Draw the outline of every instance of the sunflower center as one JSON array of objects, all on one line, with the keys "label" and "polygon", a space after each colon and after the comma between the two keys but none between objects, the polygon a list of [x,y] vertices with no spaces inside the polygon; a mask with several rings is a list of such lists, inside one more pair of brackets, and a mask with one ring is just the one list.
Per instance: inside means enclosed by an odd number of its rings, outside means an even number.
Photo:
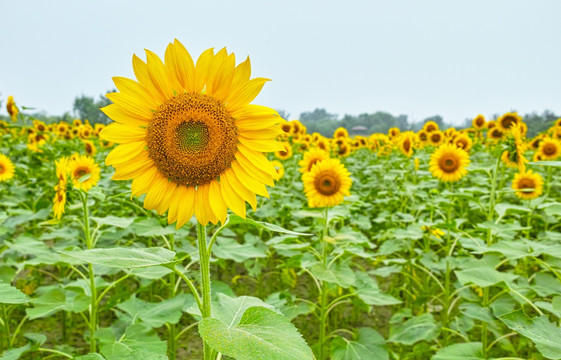
[{"label": "sunflower center", "polygon": [[502,126],[506,129],[509,129],[513,124],[517,122],[515,117],[510,116],[505,116],[501,121]]},{"label": "sunflower center", "polygon": [[89,169],[87,168],[82,167],[78,167],[74,172],[74,178],[79,179],[84,176],[90,173]]},{"label": "sunflower center", "polygon": [[6,168],[1,164],[0,165],[0,175],[4,173],[5,171],[6,173]]},{"label": "sunflower center", "polygon": [[214,98],[201,94],[187,93],[177,95],[164,104],[154,113],[153,118],[147,128],[146,140],[149,154],[158,170],[170,180],[186,186],[197,186],[209,183],[213,180],[218,179],[221,174],[230,167],[237,151],[238,135],[234,120],[224,106]]},{"label": "sunflower center", "polygon": [[476,121],[476,125],[480,127],[484,125],[485,120],[481,118],[477,118]]},{"label": "sunflower center", "polygon": [[341,185],[339,177],[334,174],[328,173],[323,173],[316,177],[315,182],[315,187],[317,191],[321,194],[325,196],[331,196],[339,191]]},{"label": "sunflower center", "polygon": [[520,180],[518,185],[520,189],[535,189],[536,186],[533,180],[529,178],[524,178]]},{"label": "sunflower center", "polygon": [[555,145],[551,144],[552,143],[548,143],[544,145],[543,149],[543,153],[549,156],[553,155],[556,153],[556,149]]},{"label": "sunflower center", "polygon": [[458,159],[457,159],[451,155],[449,155],[442,158],[439,163],[439,166],[442,171],[448,173],[453,173],[458,169],[459,165]]}]

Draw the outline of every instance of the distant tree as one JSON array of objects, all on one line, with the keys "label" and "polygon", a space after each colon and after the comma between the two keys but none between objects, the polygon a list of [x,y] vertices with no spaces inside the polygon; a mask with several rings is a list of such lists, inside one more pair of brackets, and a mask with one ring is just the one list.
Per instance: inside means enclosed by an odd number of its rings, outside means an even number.
[{"label": "distant tree", "polygon": [[287,120],[287,121],[290,120],[290,113],[288,113],[284,110],[277,110],[277,111],[281,118]]},{"label": "distant tree", "polygon": [[97,102],[94,98],[83,95],[79,96],[81,97],[76,97],[74,101],[73,108],[75,116],[83,120],[89,120],[89,122],[93,124],[98,123],[107,124],[111,120],[99,109],[112,103],[105,96],[101,94]]},{"label": "distant tree", "polygon": [[316,108],[314,111],[310,112],[305,112],[300,114],[300,119],[299,119],[302,123],[306,122],[310,122],[322,120],[337,120],[338,116],[335,114],[328,113],[325,109],[321,108]]}]

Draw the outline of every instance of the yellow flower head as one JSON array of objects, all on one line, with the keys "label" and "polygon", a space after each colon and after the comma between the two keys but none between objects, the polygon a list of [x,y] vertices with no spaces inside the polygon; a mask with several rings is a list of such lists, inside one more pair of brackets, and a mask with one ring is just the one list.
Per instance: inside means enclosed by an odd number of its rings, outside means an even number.
[{"label": "yellow flower head", "polygon": [[329,154],[321,149],[316,148],[304,153],[303,159],[298,162],[300,167],[299,172],[304,173],[309,172],[313,166],[315,164],[319,161],[321,161],[329,158]]},{"label": "yellow flower head", "polygon": [[429,163],[429,169],[433,175],[435,177],[442,181],[446,182],[457,181],[464,177],[468,173],[466,168],[470,162],[468,153],[452,144],[444,144],[437,148],[431,156],[431,159]]},{"label": "yellow flower head", "polygon": [[512,188],[517,191],[515,193],[517,197],[527,200],[536,198],[542,194],[543,188],[543,181],[542,177],[538,174],[528,170],[528,171],[516,174],[512,184]]},{"label": "yellow flower head", "polygon": [[554,160],[558,158],[561,153],[561,143],[559,140],[551,138],[545,138],[540,142],[538,151],[543,161],[544,160]]},{"label": "yellow flower head", "polygon": [[347,129],[343,127],[339,127],[334,131],[333,138],[346,138],[348,137],[348,133]]},{"label": "yellow flower head", "polygon": [[515,112],[511,113],[511,112],[505,114],[498,118],[496,123],[498,128],[503,132],[505,132],[509,130],[512,126],[522,121],[522,117],[521,117]]},{"label": "yellow flower head", "polygon": [[57,178],[60,186],[62,184],[63,187],[66,187],[67,182],[68,168],[68,164],[69,160],[67,157],[63,157],[57,161],[55,161],[56,173]]},{"label": "yellow flower head", "polygon": [[101,109],[109,117],[115,121],[100,132],[100,138],[120,144],[106,157],[106,164],[116,167],[114,180],[132,180],[132,195],[146,194],[143,206],[162,214],[168,210],[168,221],[181,228],[194,214],[200,224],[225,222],[228,208],[241,217],[246,217],[246,201],[255,209],[257,205],[256,195],[268,196],[265,185],[274,186],[275,168],[263,153],[282,150],[283,146],[275,140],[282,132],[280,125],[284,120],[271,108],[251,104],[268,79],[262,78],[250,79],[251,67],[249,59],[237,65],[235,55],[224,48],[215,53],[214,49],[205,50],[195,62],[182,44],[176,40],[166,48],[164,62],[153,52],[146,50],[146,62],[133,55],[133,66],[136,80],[119,77],[112,78],[119,92],[106,95],[114,103]]},{"label": "yellow flower head", "polygon": [[14,101],[13,96],[9,96],[6,104],[7,110],[10,116],[12,121],[15,122],[17,121],[17,116],[19,112],[19,110]]},{"label": "yellow flower head", "polygon": [[431,145],[436,146],[440,145],[443,141],[444,139],[443,134],[442,132],[438,130],[433,130],[435,131],[429,132],[428,136],[429,142]]},{"label": "yellow flower head", "polygon": [[342,203],[344,196],[350,196],[349,191],[352,183],[349,173],[342,163],[337,159],[326,159],[316,163],[309,172],[303,174],[302,178],[304,185],[304,191],[308,199],[308,203],[310,207],[330,207]]},{"label": "yellow flower head", "polygon": [[282,142],[282,149],[280,149],[274,152],[275,156],[279,159],[284,160],[288,159],[292,157],[293,153],[292,145],[288,142],[284,142],[283,144]]},{"label": "yellow flower head", "polygon": [[484,116],[480,114],[479,113],[472,121],[472,127],[478,130],[484,129],[486,125],[486,121]]},{"label": "yellow flower head", "polygon": [[433,121],[428,121],[424,124],[423,129],[424,131],[428,133],[433,133],[431,132],[439,131],[439,127],[437,123]]},{"label": "yellow flower head", "polygon": [[59,185],[55,187],[55,195],[53,199],[53,210],[54,216],[58,219],[60,219],[62,215],[65,211],[65,206],[67,198],[66,193],[66,188]]},{"label": "yellow flower head", "polygon": [[68,163],[68,171],[73,182],[74,187],[82,190],[87,191],[94,186],[95,186],[100,179],[100,169],[93,158],[83,155],[79,155],[73,160]]},{"label": "yellow flower head", "polygon": [[413,150],[414,146],[413,141],[414,141],[414,137],[413,133],[409,132],[405,133],[403,133],[398,144],[398,146],[400,150],[405,156],[409,158],[413,155]]},{"label": "yellow flower head", "polygon": [[14,177],[15,171],[15,167],[14,165],[8,157],[2,154],[0,154],[0,182],[3,182],[8,180]]},{"label": "yellow flower head", "polygon": [[462,149],[468,152],[470,151],[473,143],[472,139],[466,134],[461,134],[455,138],[453,142],[457,147]]},{"label": "yellow flower head", "polygon": [[84,143],[84,145],[85,153],[90,156],[95,156],[97,150],[93,142],[89,140],[85,140]]}]

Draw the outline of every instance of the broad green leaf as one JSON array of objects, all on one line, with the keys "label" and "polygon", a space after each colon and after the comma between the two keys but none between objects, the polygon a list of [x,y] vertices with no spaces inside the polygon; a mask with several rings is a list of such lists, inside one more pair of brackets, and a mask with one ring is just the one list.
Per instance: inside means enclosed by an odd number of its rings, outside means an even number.
[{"label": "broad green leaf", "polygon": [[388,305],[394,305],[399,304],[403,301],[397,299],[392,296],[388,294],[383,293],[379,288],[375,280],[365,273],[363,272],[356,272],[355,274],[357,279],[355,287],[357,288],[358,297],[365,303],[369,305],[379,306]]},{"label": "broad green leaf", "polygon": [[25,303],[29,301],[26,295],[16,288],[10,285],[11,284],[0,283],[0,304],[18,304]]},{"label": "broad green leaf", "polygon": [[244,219],[237,215],[233,214],[229,216],[228,221],[230,225],[237,224],[242,224],[240,223],[248,224],[274,232],[287,234],[297,236],[313,236],[313,234],[296,232],[285,229],[277,225],[272,224],[264,222],[258,221],[248,218]]},{"label": "broad green leaf", "polygon": [[156,303],[150,303],[137,298],[133,296],[128,300],[117,305],[117,308],[123,311],[129,315],[131,323],[136,323],[138,319],[148,326],[155,328],[162,326],[166,323],[174,324],[178,323],[182,315],[182,311],[188,299],[188,295],[184,294]]},{"label": "broad green leaf", "polygon": [[93,264],[122,269],[127,268],[137,268],[153,266],[172,263],[175,256],[175,252],[159,247],[151,248],[118,248],[96,249],[89,250],[67,251],[60,252],[63,254],[82,261]]},{"label": "broad green leaf", "polygon": [[561,295],[561,282],[557,278],[552,275],[545,273],[541,273],[536,274],[534,278],[534,283],[531,287],[538,295],[542,297],[546,297],[552,295]]},{"label": "broad green leaf", "polygon": [[530,162],[527,164],[531,165],[546,166],[557,167],[561,167],[561,161],[539,161],[535,162]]},{"label": "broad green leaf", "polygon": [[508,285],[519,276],[512,274],[508,273],[500,272],[492,268],[480,267],[457,271],[455,271],[456,276],[462,285],[466,284],[471,283],[475,284],[481,287],[487,287],[495,285],[503,282]]},{"label": "broad green leaf", "polygon": [[482,344],[479,342],[470,342],[468,343],[464,343],[454,344],[441,349],[430,359],[432,360],[480,360],[485,359],[481,353]]},{"label": "broad green leaf", "polygon": [[377,332],[371,328],[359,328],[356,340],[349,340],[342,337],[336,337],[331,345],[332,351],[332,360],[386,360],[390,358],[385,347],[385,339]]},{"label": "broad green leaf", "polygon": [[30,350],[31,350],[31,345],[29,344],[24,345],[24,346],[7,350],[1,353],[0,360],[17,360],[26,352]]},{"label": "broad green leaf", "polygon": [[459,307],[460,311],[466,316],[470,318],[482,321],[489,322],[493,322],[494,318],[490,309],[485,307],[482,307],[478,304],[469,302],[464,302]]},{"label": "broad green leaf", "polygon": [[89,354],[81,356],[75,357],[74,356],[73,360],[105,360],[105,358],[101,355],[97,353],[89,353]]},{"label": "broad green leaf", "polygon": [[237,325],[228,325],[215,318],[204,318],[199,324],[199,331],[203,339],[215,350],[238,360],[253,360],[257,359],[278,360],[310,360],[314,359],[312,352],[298,331],[287,318],[269,309],[259,306],[247,308]]},{"label": "broad green leaf", "polygon": [[82,294],[77,294],[73,292],[66,292],[58,288],[54,288],[43,294],[39,297],[32,300],[33,308],[27,308],[26,312],[30,319],[34,319],[49,316],[61,310],[74,312],[78,313],[86,310],[90,303],[90,297]]},{"label": "broad green leaf", "polygon": [[549,359],[561,359],[561,328],[550,322],[547,316],[543,315],[532,319],[525,315],[522,310],[518,310],[511,313],[504,315],[499,318],[502,321],[511,329],[528,338],[533,341],[540,353]]},{"label": "broad green leaf", "polygon": [[507,203],[500,203],[495,205],[495,210],[499,216],[499,219],[501,219],[509,212],[531,212],[531,209],[525,206],[515,205]]},{"label": "broad green leaf", "polygon": [[344,288],[347,288],[355,284],[355,274],[349,266],[345,264],[333,264],[329,267],[328,267],[322,263],[318,263],[311,267],[310,272],[320,280],[336,284]]},{"label": "broad green leaf", "polygon": [[175,230],[173,226],[164,227],[160,225],[159,221],[154,218],[146,218],[132,224],[132,228],[135,233],[140,236],[152,237],[159,236],[163,236],[175,233]]},{"label": "broad green leaf", "polygon": [[133,222],[135,218],[129,217],[131,218],[118,217],[110,215],[111,216],[103,217],[91,217],[91,219],[97,223],[99,225],[104,225],[113,226],[119,228],[126,228],[130,226]]},{"label": "broad green leaf", "polygon": [[[238,324],[245,311],[251,307],[255,307],[255,306],[267,308],[273,311],[277,310],[271,305],[266,303],[259,298],[248,296],[242,296],[238,297],[232,296],[222,293],[217,293],[214,301],[211,302],[212,306],[212,317],[230,326],[234,326]],[[188,311],[193,315],[201,316],[200,310],[194,305]]]},{"label": "broad green leaf", "polygon": [[100,342],[100,351],[107,360],[122,360],[129,357],[136,351],[143,351],[145,355],[151,355],[148,357],[142,357],[143,360],[163,359],[160,357],[165,355],[167,347],[166,342],[161,340],[150,327],[142,324],[134,324],[127,327],[123,335],[117,337],[110,328],[101,328],[95,333]]},{"label": "broad green leaf", "polygon": [[260,248],[248,243],[244,244],[240,244],[234,238],[220,237],[219,238],[213,248],[213,255],[217,257],[217,258],[233,260],[240,263],[253,258],[266,258],[265,247]]},{"label": "broad green leaf", "polygon": [[406,345],[412,345],[419,341],[431,341],[435,339],[440,332],[441,326],[435,322],[433,316],[429,313],[425,313],[419,316],[414,317],[399,325],[391,328],[389,342],[400,343]]}]

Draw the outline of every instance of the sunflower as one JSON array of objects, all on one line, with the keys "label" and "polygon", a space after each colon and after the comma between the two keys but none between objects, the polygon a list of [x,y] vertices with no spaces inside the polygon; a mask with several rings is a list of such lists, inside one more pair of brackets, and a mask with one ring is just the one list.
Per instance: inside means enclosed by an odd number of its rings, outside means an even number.
[{"label": "sunflower", "polygon": [[15,166],[14,165],[8,157],[2,154],[0,154],[0,182],[6,181],[14,177],[15,170]]},{"label": "sunflower", "polygon": [[66,188],[62,186],[58,185],[56,186],[55,187],[55,195],[53,199],[53,210],[54,216],[58,219],[60,219],[65,210],[65,206],[67,198],[66,193]]},{"label": "sunflower", "polygon": [[74,187],[82,190],[87,191],[92,187],[97,184],[100,179],[100,170],[99,166],[95,163],[94,159],[88,156],[83,155],[79,155],[73,160],[69,161],[67,168],[71,178],[73,182]]},{"label": "sunflower", "polygon": [[517,197],[528,200],[536,198],[542,194],[543,188],[543,181],[542,177],[538,174],[528,170],[528,171],[516,174],[512,184],[512,188],[517,191],[515,193]]},{"label": "sunflower", "polygon": [[444,144],[437,148],[431,156],[431,159],[429,163],[429,169],[433,175],[440,180],[446,182],[459,180],[467,174],[467,170],[466,168],[470,162],[468,153],[452,144]]},{"label": "sunflower", "polygon": [[350,155],[351,151],[351,147],[350,145],[346,143],[342,143],[342,144],[338,146],[336,153],[338,156],[343,157]]},{"label": "sunflower", "polygon": [[302,178],[304,185],[304,191],[308,199],[308,205],[311,207],[325,207],[338,205],[343,201],[343,197],[350,195],[349,191],[352,182],[349,173],[342,163],[337,159],[326,159],[316,163],[309,172],[303,174]]},{"label": "sunflower", "polygon": [[497,127],[493,127],[488,131],[487,136],[488,138],[492,140],[499,140],[503,138],[504,137],[504,133]]},{"label": "sunflower", "polygon": [[113,146],[114,144],[113,142],[101,139],[100,139],[99,143],[101,148],[109,148]]},{"label": "sunflower", "polygon": [[315,145],[316,145],[316,147],[327,152],[331,151],[330,150],[330,145],[328,140],[324,138],[320,138],[322,139],[318,139],[318,140]]},{"label": "sunflower", "polygon": [[396,127],[393,127],[388,130],[388,137],[391,139],[395,138],[401,133],[400,129]]},{"label": "sunflower", "polygon": [[304,153],[303,158],[298,164],[300,167],[299,172],[304,173],[309,172],[314,164],[318,162],[329,158],[329,154],[321,149],[316,148]]},{"label": "sunflower", "polygon": [[430,132],[428,136],[429,142],[431,145],[436,146],[440,145],[442,143],[443,139],[443,133],[437,130],[436,131]]},{"label": "sunflower", "polygon": [[558,140],[550,138],[545,138],[540,142],[538,151],[540,155],[543,160],[554,160],[558,158],[561,153],[561,144]]},{"label": "sunflower", "polygon": [[348,133],[347,129],[343,127],[339,127],[334,131],[333,138],[346,138],[348,137]]},{"label": "sunflower", "polygon": [[489,130],[496,127],[496,125],[497,125],[495,120],[491,120],[486,123],[486,124],[487,129]]},{"label": "sunflower", "polygon": [[413,152],[413,136],[412,136],[408,134],[403,136],[402,136],[398,145],[401,152],[408,158],[412,156]]},{"label": "sunflower", "polygon": [[249,59],[236,66],[235,54],[229,54],[225,48],[215,53],[213,49],[208,49],[194,62],[186,49],[178,40],[166,48],[165,65],[156,54],[146,49],[146,63],[136,56],[133,57],[133,66],[137,81],[119,77],[113,78],[119,92],[106,94],[113,104],[102,109],[106,115],[116,121],[102,130],[100,135],[103,139],[120,144],[106,157],[106,163],[117,168],[113,180],[132,180],[132,195],[146,194],[143,207],[156,210],[160,214],[168,210],[168,222],[180,227],[194,215],[200,224],[225,222],[228,207],[243,218],[246,214],[246,201],[255,209],[257,204],[256,195],[268,196],[265,185],[274,186],[275,168],[262,153],[285,149],[275,138],[283,132],[278,125],[284,121],[274,109],[251,104],[268,79],[262,78],[250,79],[251,67]]},{"label": "sunflower", "polygon": [[69,129],[69,125],[65,122],[61,122],[55,125],[57,126],[55,127],[56,131],[59,135],[62,135],[66,133]]},{"label": "sunflower", "polygon": [[419,139],[423,145],[424,144],[427,143],[429,138],[428,137],[428,133],[424,130],[420,130],[417,134]]},{"label": "sunflower", "polygon": [[501,160],[507,167],[512,168],[518,168],[519,166],[517,159],[517,157],[516,152],[512,152],[508,150],[506,150],[502,152],[501,156]]},{"label": "sunflower", "polygon": [[428,121],[424,124],[423,129],[424,131],[428,133],[431,133],[439,130],[439,127],[437,123],[433,121]]},{"label": "sunflower", "polygon": [[85,140],[83,141],[84,145],[85,153],[90,156],[95,156],[97,150],[94,144],[91,140]]},{"label": "sunflower", "polygon": [[93,133],[93,129],[88,125],[83,125],[79,127],[80,137],[83,139],[87,139],[91,137]]},{"label": "sunflower", "polygon": [[45,132],[48,130],[47,126],[44,122],[37,120],[33,121],[34,127],[37,131],[38,132]]},{"label": "sunflower", "polygon": [[478,130],[484,129],[486,125],[486,121],[484,116],[480,114],[479,113],[472,121],[472,127]]},{"label": "sunflower", "polygon": [[541,137],[536,137],[530,141],[529,146],[530,148],[534,150],[538,150],[539,148],[539,146],[543,138]]},{"label": "sunflower", "polygon": [[17,121],[17,116],[19,112],[19,110],[17,107],[13,98],[13,96],[9,96],[6,104],[7,110],[10,116],[12,121],[15,122]]},{"label": "sunflower", "polygon": [[471,138],[467,135],[465,134],[461,134],[455,138],[453,142],[457,147],[469,152],[472,146],[473,142]]},{"label": "sunflower", "polygon": [[510,129],[513,125],[518,123],[522,121],[522,117],[518,116],[516,112],[510,113],[512,112],[510,112],[501,116],[497,121],[497,125],[501,130],[501,131],[505,132]]},{"label": "sunflower", "polygon": [[290,134],[292,129],[291,123],[290,122],[286,122],[281,125],[281,127],[282,131],[286,134]]},{"label": "sunflower", "polygon": [[58,180],[58,184],[64,186],[62,187],[66,187],[67,182],[68,168],[69,158],[65,157],[62,157],[62,158],[55,162],[56,171],[56,175]]},{"label": "sunflower", "polygon": [[279,180],[283,177],[284,173],[284,168],[283,164],[279,161],[278,160],[274,160],[271,162],[274,167],[276,171],[276,175],[274,179],[274,180],[278,181]]},{"label": "sunflower", "polygon": [[82,121],[80,119],[77,119],[73,120],[72,124],[74,127],[78,127],[82,125]]},{"label": "sunflower", "polygon": [[291,158],[293,154],[293,150],[291,144],[287,142],[285,142],[281,144],[283,148],[274,152],[275,156],[279,159],[284,160]]}]

